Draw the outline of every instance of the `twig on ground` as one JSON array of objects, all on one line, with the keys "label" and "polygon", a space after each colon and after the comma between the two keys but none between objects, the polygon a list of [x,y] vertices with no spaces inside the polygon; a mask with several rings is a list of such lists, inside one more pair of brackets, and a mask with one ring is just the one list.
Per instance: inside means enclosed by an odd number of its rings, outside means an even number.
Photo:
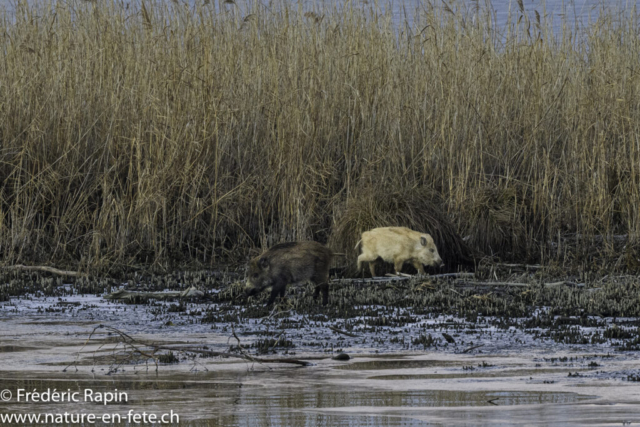
[{"label": "twig on ground", "polygon": [[400,275],[388,274],[384,276],[379,276],[368,278],[348,278],[334,279],[330,282],[337,283],[356,283],[361,282],[361,283],[403,281],[409,280],[413,278],[418,279],[444,278],[451,277],[456,278],[475,277],[475,273],[465,272],[460,272],[458,273],[449,273],[430,275],[411,275],[400,273]]},{"label": "twig on ground", "polygon": [[484,344],[479,344],[481,345],[476,345],[468,348],[462,351],[461,353],[467,353],[473,350],[484,346]]},{"label": "twig on ground", "polygon": [[272,363],[295,364],[301,366],[308,366],[313,365],[309,362],[303,361],[298,359],[286,358],[265,359],[251,356],[248,359],[244,354],[240,354],[228,352],[221,352],[201,349],[187,348],[164,346],[157,346],[158,349],[190,352],[200,354],[204,356],[217,357],[238,358],[260,363]]},{"label": "twig on ground", "polygon": [[[122,341],[115,344],[114,352],[118,345],[122,343],[126,352],[127,346],[130,347],[132,352],[143,356],[149,359],[153,359],[155,363],[157,373],[158,367],[158,360],[155,354],[158,349],[155,349],[150,353],[141,350],[138,346],[153,347],[153,346],[138,341],[127,334],[115,328],[100,324],[94,328],[78,353],[75,360],[66,367],[63,371],[64,373],[69,367],[74,366],[77,372],[77,364],[80,353],[86,346],[98,329],[104,329],[119,336]],[[94,361],[95,363],[96,352],[100,350],[106,344],[104,343],[93,352]],[[113,372],[113,369],[109,369],[109,373]]]},{"label": "twig on ground", "polygon": [[494,263],[493,266],[502,268],[506,268],[513,269],[517,268],[529,270],[535,270],[547,268],[545,266],[541,265],[518,264],[500,263]]},{"label": "twig on ground", "polygon": [[[129,352],[129,360],[132,354],[136,354],[144,357],[148,359],[153,359],[156,366],[156,373],[159,367],[159,361],[156,353],[161,350],[176,351],[186,353],[194,353],[212,357],[226,357],[242,359],[263,364],[271,363],[294,364],[300,366],[311,366],[310,362],[294,359],[287,358],[267,359],[254,357],[248,354],[241,345],[238,337],[233,329],[233,335],[238,342],[238,347],[241,352],[240,354],[228,352],[220,352],[195,348],[188,346],[176,346],[158,345],[137,340],[129,335],[115,328],[101,324],[95,327],[92,331],[79,352],[77,354],[76,359],[63,370],[64,373],[69,367],[73,366],[77,369],[78,360],[80,353],[86,346],[92,338],[98,329],[103,329],[118,336],[121,340],[116,343],[115,351],[122,343],[124,352]],[[107,344],[103,343],[94,352],[94,361],[96,356],[96,352]],[[119,367],[114,368],[110,368],[109,373],[115,372]],[[126,359],[119,361],[118,366],[120,366]]]},{"label": "twig on ground", "polygon": [[[508,282],[489,282],[469,281],[465,281],[459,280],[454,283],[458,285],[475,286],[488,286],[521,287],[525,287],[533,285],[536,285],[536,283],[530,283]],[[579,284],[575,284],[571,282],[561,281],[559,282],[545,283],[541,284],[546,287],[553,287],[557,286],[566,285],[580,286]]]},{"label": "twig on ground", "polygon": [[26,270],[41,271],[63,276],[68,276],[75,277],[84,276],[87,274],[74,271],[69,271],[61,270],[56,268],[45,266],[28,266],[20,264],[0,267],[3,269],[8,270]]},{"label": "twig on ground", "polygon": [[338,328],[332,326],[328,326],[328,328],[335,332],[351,337],[357,338],[358,336],[358,335],[344,331]]},{"label": "twig on ground", "polygon": [[423,277],[430,278],[436,278],[457,277],[475,277],[475,273],[465,272],[461,272],[457,273],[448,273],[432,275],[427,275]]},{"label": "twig on ground", "polygon": [[138,297],[143,298],[166,299],[192,297],[202,297],[206,294],[193,286],[183,291],[153,292],[135,291],[131,291],[124,289],[120,289],[108,295],[104,296],[105,299],[110,300],[115,300],[132,299]]}]

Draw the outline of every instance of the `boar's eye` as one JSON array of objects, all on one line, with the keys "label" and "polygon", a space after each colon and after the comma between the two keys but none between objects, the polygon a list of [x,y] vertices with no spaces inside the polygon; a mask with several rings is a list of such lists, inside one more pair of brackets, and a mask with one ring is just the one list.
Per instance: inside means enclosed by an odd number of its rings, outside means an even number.
[{"label": "boar's eye", "polygon": [[430,249],[431,253],[435,253],[435,249],[432,248]]}]

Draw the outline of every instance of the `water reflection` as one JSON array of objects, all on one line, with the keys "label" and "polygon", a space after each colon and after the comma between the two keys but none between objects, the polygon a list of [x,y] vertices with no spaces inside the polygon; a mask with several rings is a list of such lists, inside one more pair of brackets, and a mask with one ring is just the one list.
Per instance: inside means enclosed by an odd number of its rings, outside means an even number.
[{"label": "water reflection", "polygon": [[462,361],[438,360],[374,360],[372,361],[356,362],[344,365],[335,366],[335,369],[350,370],[375,370],[398,369],[410,369],[423,368],[442,367],[461,366],[466,363]]},{"label": "water reflection", "polygon": [[[428,408],[564,404],[582,401],[591,397],[572,393],[557,393],[534,391],[474,391],[452,390],[378,390],[361,387],[342,387],[314,382],[303,375],[289,374],[289,382],[278,384],[265,375],[243,372],[184,379],[185,375],[170,376],[159,379],[113,378],[99,381],[85,378],[67,379],[20,379],[12,378],[0,380],[0,388],[34,390],[82,391],[89,388],[96,392],[119,390],[128,392],[129,397],[126,403],[117,402],[107,405],[96,403],[0,403],[0,413],[58,413],[66,411],[76,413],[119,413],[124,418],[130,409],[141,412],[161,414],[172,410],[181,416],[180,425],[197,426],[231,425],[236,426],[275,425],[357,425],[388,426],[421,424],[420,420],[412,418],[410,411]],[[375,415],[368,412],[383,411]],[[135,424],[119,423],[126,426]]]}]

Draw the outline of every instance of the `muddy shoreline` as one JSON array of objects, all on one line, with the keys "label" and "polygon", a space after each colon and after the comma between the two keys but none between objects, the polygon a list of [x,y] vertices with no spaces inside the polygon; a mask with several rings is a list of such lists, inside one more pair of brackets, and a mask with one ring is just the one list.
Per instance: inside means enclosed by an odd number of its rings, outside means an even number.
[{"label": "muddy shoreline", "polygon": [[[205,293],[205,297],[168,300],[136,298],[130,301],[109,301],[103,297],[118,286],[107,285],[101,292],[78,279],[74,284],[25,275],[13,282],[32,280],[32,291],[41,280],[40,290],[21,293],[0,304],[0,377],[4,388],[101,387],[118,385],[132,394],[129,402],[108,408],[118,411],[173,408],[182,414],[180,425],[246,425],[257,416],[261,425],[300,425],[329,422],[338,425],[493,424],[503,422],[519,426],[556,421],[566,425],[595,425],[640,422],[639,349],[638,280],[629,276],[601,278],[580,286],[541,287],[539,278],[531,276],[527,287],[465,287],[451,279],[420,278],[372,285],[358,282],[333,283],[329,306],[323,307],[313,300],[311,286],[290,289],[286,298],[268,309],[263,306],[266,295],[248,300],[240,296],[242,284],[235,277],[201,272],[172,277],[149,277],[122,283],[120,287],[141,291],[183,290],[194,285]],[[309,361],[307,368],[230,358],[207,357],[184,350],[189,348],[241,353],[260,358],[292,358]],[[163,346],[154,356],[163,356],[156,369],[155,360],[132,354],[116,335],[96,326],[111,326],[148,345],[144,351]],[[36,406],[0,402],[0,413],[25,413]],[[87,405],[39,405],[38,410],[87,410]],[[349,361],[332,360],[339,353],[349,354]]]}]

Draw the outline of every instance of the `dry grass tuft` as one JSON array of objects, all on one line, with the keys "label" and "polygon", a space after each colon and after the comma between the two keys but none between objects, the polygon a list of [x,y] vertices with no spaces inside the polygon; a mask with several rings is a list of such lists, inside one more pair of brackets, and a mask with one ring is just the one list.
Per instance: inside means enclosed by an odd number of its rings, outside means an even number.
[{"label": "dry grass tuft", "polygon": [[504,189],[486,188],[471,195],[461,209],[461,215],[463,228],[461,232],[466,238],[466,243],[488,256],[517,259],[525,262],[531,255],[527,252],[533,248],[527,234],[527,200],[513,187]]}]

